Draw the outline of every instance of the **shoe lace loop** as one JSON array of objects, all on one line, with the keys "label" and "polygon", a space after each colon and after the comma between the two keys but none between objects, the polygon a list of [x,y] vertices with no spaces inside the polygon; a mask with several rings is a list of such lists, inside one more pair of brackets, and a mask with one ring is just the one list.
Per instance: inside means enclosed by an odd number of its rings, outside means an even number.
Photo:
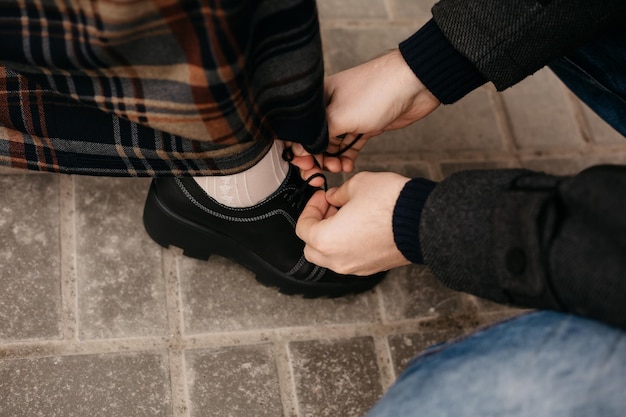
[{"label": "shoe lace loop", "polygon": [[312,188],[322,189],[326,192],[328,188],[326,176],[320,173],[317,173],[312,175],[305,180],[300,187],[296,188],[293,192],[286,194],[286,199],[291,203],[292,207],[299,209],[303,208],[307,202],[310,197],[311,193],[306,193],[313,187],[309,184],[316,178],[323,178],[323,187],[314,187]]},{"label": "shoe lace loop", "polygon": [[[336,157],[341,155],[346,152],[354,146],[363,136],[363,134],[358,134],[353,141],[338,151],[333,153],[325,151],[322,155],[327,156]],[[295,156],[291,147],[285,147],[282,153],[282,157],[285,161],[292,162]],[[313,158],[314,163],[317,167],[321,168],[317,160]],[[345,134],[340,136],[345,137]]]},{"label": "shoe lace loop", "polygon": [[[303,184],[292,193],[285,195],[294,208],[302,208],[306,203],[310,197],[306,192],[310,187],[310,182],[316,178],[323,178],[323,187],[316,187],[327,192],[328,186],[326,177],[321,173],[315,173],[306,179]],[[358,134],[353,141],[337,152],[332,153],[328,152],[324,152],[324,156],[329,156],[334,157],[339,156],[347,151],[355,145],[361,138],[364,134]],[[285,147],[282,154],[283,159],[289,162],[293,161],[295,156],[291,147]],[[319,168],[321,168],[317,160],[313,157],[314,164]]]}]

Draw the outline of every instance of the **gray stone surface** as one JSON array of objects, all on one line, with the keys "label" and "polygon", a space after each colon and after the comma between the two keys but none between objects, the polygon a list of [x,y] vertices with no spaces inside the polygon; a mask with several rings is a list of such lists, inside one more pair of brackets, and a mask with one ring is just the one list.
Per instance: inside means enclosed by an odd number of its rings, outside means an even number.
[{"label": "gray stone surface", "polygon": [[376,302],[372,292],[348,297],[333,299],[305,299],[299,296],[288,296],[278,293],[276,289],[262,286],[255,279],[252,273],[237,264],[217,256],[212,256],[208,262],[199,261],[180,257],[179,262],[185,321],[185,333],[194,334],[229,330],[264,329],[317,324],[366,322],[374,319]]},{"label": "gray stone surface", "polygon": [[388,341],[393,361],[394,370],[397,376],[400,376],[402,372],[411,360],[428,348],[438,344],[450,341],[463,335],[466,331],[462,326],[449,326],[449,328],[440,328],[432,330],[423,330],[417,333],[396,335],[390,336]]},{"label": "gray stone surface", "polygon": [[362,416],[375,402],[382,392],[373,341],[369,338],[357,338],[345,340],[298,342],[290,344],[301,417],[332,417],[336,416],[353,417]]},{"label": "gray stone surface", "polygon": [[330,73],[334,73],[351,67],[373,58],[381,54],[385,51],[397,47],[400,42],[412,34],[414,31],[412,27],[394,27],[380,28],[376,27],[368,28],[359,27],[345,28],[334,28],[322,30],[322,38],[325,51],[325,60]]},{"label": "gray stone surface", "polygon": [[28,417],[35,416],[58,417],[83,417],[126,416],[141,417],[172,416],[167,358],[163,354],[155,353],[134,353],[130,354],[96,355],[8,360],[0,361],[0,415],[8,417]]},{"label": "gray stone surface", "polygon": [[80,336],[86,339],[137,336],[165,335],[167,323],[167,313],[165,309],[165,283],[163,277],[160,247],[150,240],[143,228],[141,217],[149,181],[134,179],[76,178],[75,190],[77,249],[77,266]]},{"label": "gray stone surface", "polygon": [[0,341],[35,339],[54,339],[60,337],[61,304],[60,247],[59,177],[50,175],[9,175],[0,177]]},{"label": "gray stone surface", "polygon": [[218,416],[223,417],[240,417],[259,416],[275,417],[283,414],[276,366],[270,345],[258,345],[260,346],[224,348],[210,351],[191,351],[186,353],[187,371],[191,404],[190,411],[190,417]]},{"label": "gray stone surface", "polygon": [[318,0],[317,3],[319,15],[322,21],[329,19],[343,19],[358,20],[381,19],[387,19],[387,9],[385,5],[385,0],[376,0],[365,2],[361,0]]},{"label": "gray stone surface", "polygon": [[623,136],[609,125],[587,106],[583,102],[582,104],[584,116],[589,126],[592,139],[593,142],[600,144],[605,144],[609,145],[613,144],[618,145],[624,145],[626,138]]},{"label": "gray stone surface", "polygon": [[482,149],[501,150],[504,146],[499,125],[494,113],[486,88],[481,88],[471,93],[461,101],[448,106],[442,106],[421,121],[404,129],[385,133],[371,140],[363,151],[364,153],[407,152],[429,151],[474,150]]},{"label": "gray stone surface", "polygon": [[[389,0],[390,5],[394,17],[398,19],[430,19],[431,15],[430,10],[437,0]],[[419,28],[416,24],[415,31]]]},{"label": "gray stone surface", "polygon": [[410,160],[408,161],[386,161],[374,162],[371,160],[367,161],[358,161],[357,166],[354,172],[366,171],[375,172],[394,172],[410,178],[419,177],[423,177],[432,178],[432,173],[430,167],[428,164]]},{"label": "gray stone surface", "polygon": [[391,321],[423,317],[430,317],[443,314],[445,315],[460,312],[466,308],[466,302],[463,294],[448,289],[438,282],[429,269],[421,266],[408,266],[392,270],[388,275],[387,279],[379,286],[382,296],[387,320]]},{"label": "gray stone surface", "polygon": [[572,105],[568,100],[564,87],[556,76],[547,69],[543,69],[510,89],[504,91],[502,95],[511,123],[516,143],[521,148],[544,148],[558,146],[581,147],[584,143],[582,137],[574,118]]},{"label": "gray stone surface", "polygon": [[[205,263],[181,257],[179,250],[162,250],[145,235],[140,217],[149,180],[55,176],[2,168],[0,172],[0,413],[0,417],[63,416],[178,416],[281,416],[286,417],[363,416],[410,359],[428,345],[447,340],[524,312],[445,289],[425,267],[413,266],[393,270],[381,285],[367,294],[332,300],[310,300],[280,295],[274,289],[260,286],[248,271],[218,256]],[[569,94],[549,71],[543,71],[500,95],[488,84],[453,105],[439,108],[431,116],[405,130],[387,133],[370,141],[357,162],[357,170],[394,171],[410,177],[425,176],[439,180],[460,170],[522,166],[559,174],[571,174],[598,163],[626,163],[626,141]],[[327,72],[332,73],[372,58],[411,35],[430,17],[429,9],[436,0],[319,0]],[[335,186],[351,175],[336,174],[328,181]]]}]

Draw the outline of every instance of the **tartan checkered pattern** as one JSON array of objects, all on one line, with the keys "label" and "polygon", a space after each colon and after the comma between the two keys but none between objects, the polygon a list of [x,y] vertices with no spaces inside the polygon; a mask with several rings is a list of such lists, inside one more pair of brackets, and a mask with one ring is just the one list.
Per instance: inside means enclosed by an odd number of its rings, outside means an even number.
[{"label": "tartan checkered pattern", "polygon": [[130,1],[80,0],[0,0],[0,163],[14,167],[79,174],[128,176],[211,175],[238,172],[252,165],[264,155],[274,138],[299,142],[314,151],[322,151],[327,144],[323,91],[323,65],[315,0],[134,0]]}]

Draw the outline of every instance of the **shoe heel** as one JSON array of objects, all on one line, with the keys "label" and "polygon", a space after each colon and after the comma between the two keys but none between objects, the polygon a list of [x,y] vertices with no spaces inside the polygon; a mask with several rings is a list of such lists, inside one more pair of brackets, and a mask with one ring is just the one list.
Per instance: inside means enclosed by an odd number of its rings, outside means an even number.
[{"label": "shoe heel", "polygon": [[167,249],[170,245],[183,249],[183,255],[200,260],[207,260],[213,252],[211,249],[211,240],[200,231],[189,224],[171,212],[158,198],[154,184],[152,184],[149,191],[144,208],[143,217],[144,226],[147,233],[155,242]]}]

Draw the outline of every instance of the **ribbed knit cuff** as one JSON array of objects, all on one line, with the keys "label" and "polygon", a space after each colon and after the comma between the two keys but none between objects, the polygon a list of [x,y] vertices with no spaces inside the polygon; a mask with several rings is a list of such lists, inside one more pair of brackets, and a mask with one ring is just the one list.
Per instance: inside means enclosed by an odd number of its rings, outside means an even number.
[{"label": "ribbed knit cuff", "polygon": [[458,100],[476,88],[488,82],[471,62],[453,47],[432,18],[418,31],[399,45],[400,51],[407,63],[419,79],[426,87],[434,95],[444,104],[450,104]]},{"label": "ribbed knit cuff", "polygon": [[438,183],[422,178],[415,178],[406,183],[398,198],[394,210],[392,221],[392,225],[395,243],[402,254],[410,261],[417,264],[423,264],[423,260],[419,236],[420,223],[422,210],[431,192]]}]

